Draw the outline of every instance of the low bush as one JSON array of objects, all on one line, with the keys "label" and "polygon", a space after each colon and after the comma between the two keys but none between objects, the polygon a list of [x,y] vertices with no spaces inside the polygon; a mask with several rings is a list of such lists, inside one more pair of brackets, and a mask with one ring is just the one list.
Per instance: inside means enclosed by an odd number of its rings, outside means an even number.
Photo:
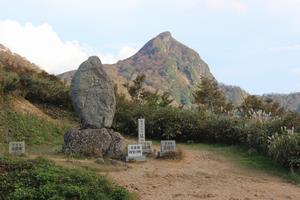
[{"label": "low bush", "polygon": [[[298,131],[300,127],[299,114],[292,113],[288,113],[279,117],[273,117],[267,120],[250,119],[233,115],[221,114],[216,114],[190,109],[182,109],[171,107],[161,107],[144,104],[137,104],[125,99],[119,99],[113,125],[114,129],[129,135],[136,136],[138,132],[137,127],[138,118],[145,118],[146,137],[150,139],[174,139],[180,142],[189,142],[187,141],[210,143],[216,143],[232,145],[241,145],[266,156],[270,156],[279,163],[285,166],[291,166],[295,167],[299,164],[300,156],[300,143],[296,142],[298,137],[294,136],[291,138],[283,136],[276,136],[275,133],[280,133],[283,126],[293,127]],[[274,136],[271,142],[269,138]]]},{"label": "low bush", "polygon": [[20,79],[17,73],[13,72],[6,71],[0,68],[0,93],[7,93],[15,91],[19,86],[20,83]]},{"label": "low bush", "polygon": [[71,102],[68,93],[70,89],[62,83],[59,79],[53,75],[50,75],[45,72],[38,72],[31,70],[21,68],[11,67],[0,67],[0,94],[9,94],[13,93],[24,97],[32,102],[36,102],[45,103],[57,106],[62,106],[72,110]]},{"label": "low bush", "polygon": [[65,169],[54,164],[53,162],[40,158],[33,160],[12,159],[12,158],[0,156],[0,199],[7,200],[19,200],[24,199],[28,200],[69,199],[74,199],[88,200],[92,199],[99,200],[126,200],[132,199],[131,195],[125,188],[113,185],[104,177],[89,171],[70,169]]},{"label": "low bush", "polygon": [[269,154],[273,159],[281,164],[291,168],[294,169],[299,169],[300,167],[300,134],[298,133],[288,132],[284,131],[280,133],[276,133],[270,137],[269,138],[269,144],[268,148],[269,150]]}]

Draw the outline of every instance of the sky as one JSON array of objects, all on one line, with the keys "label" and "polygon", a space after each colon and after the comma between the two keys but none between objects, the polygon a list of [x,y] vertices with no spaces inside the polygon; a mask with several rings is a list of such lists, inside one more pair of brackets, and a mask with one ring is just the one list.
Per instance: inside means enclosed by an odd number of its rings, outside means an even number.
[{"label": "sky", "polygon": [[211,71],[217,80],[226,84],[239,86],[252,94],[300,92],[300,0],[83,0],[0,0],[0,43],[37,64],[47,72],[57,74],[77,68],[88,56],[98,55],[103,63],[114,63],[119,60],[131,56],[149,40],[164,31],[170,31],[174,38],[195,50],[209,66]]}]

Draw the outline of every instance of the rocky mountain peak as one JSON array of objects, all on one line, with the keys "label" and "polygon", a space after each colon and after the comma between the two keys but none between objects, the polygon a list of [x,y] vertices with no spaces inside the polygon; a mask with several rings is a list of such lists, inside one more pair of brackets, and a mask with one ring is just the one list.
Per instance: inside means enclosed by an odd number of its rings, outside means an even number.
[{"label": "rocky mountain peak", "polygon": [[175,98],[178,103],[187,104],[191,104],[192,90],[201,80],[202,75],[203,76],[213,77],[207,64],[202,60],[197,52],[173,38],[170,32],[162,32],[148,42],[133,56],[119,62],[115,65],[118,75],[123,77],[129,81],[133,80],[138,74],[145,74],[147,78],[146,83],[148,87],[161,90],[162,91],[167,91]]},{"label": "rocky mountain peak", "polygon": [[170,39],[172,36],[171,32],[167,31],[160,33],[157,37],[161,39]]}]

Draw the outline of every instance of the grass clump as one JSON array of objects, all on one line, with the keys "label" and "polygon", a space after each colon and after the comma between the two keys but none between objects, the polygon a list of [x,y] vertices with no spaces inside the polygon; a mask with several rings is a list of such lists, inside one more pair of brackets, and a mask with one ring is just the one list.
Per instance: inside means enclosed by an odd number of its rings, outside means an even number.
[{"label": "grass clump", "polygon": [[91,171],[74,169],[66,169],[56,165],[52,162],[42,158],[38,158],[33,160],[26,160],[7,157],[0,157],[0,200],[18,200],[23,199],[32,200],[37,199],[41,200],[48,199],[56,200],[61,199],[76,199],[87,200],[91,199],[98,200],[126,200],[132,199],[132,195],[124,188],[111,184],[105,177],[97,175]]},{"label": "grass clump", "polygon": [[0,143],[7,143],[10,141],[24,141],[29,144],[52,144],[56,141],[63,140],[63,135],[71,126],[71,124],[62,122],[55,121],[51,121],[44,119],[32,114],[15,112],[11,109],[5,109],[0,111]]}]

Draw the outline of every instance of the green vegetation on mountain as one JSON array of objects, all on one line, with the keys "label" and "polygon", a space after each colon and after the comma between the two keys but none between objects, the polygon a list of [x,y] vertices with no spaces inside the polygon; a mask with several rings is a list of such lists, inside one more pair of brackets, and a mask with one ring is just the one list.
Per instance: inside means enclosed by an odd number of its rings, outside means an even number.
[{"label": "green vegetation on mountain", "polygon": [[[124,60],[119,61],[115,64],[111,65],[103,65],[106,71],[116,85],[117,84],[119,89],[122,89],[124,84],[129,81],[131,82],[139,75],[144,74],[147,76],[146,85],[146,90],[153,91],[159,90],[160,93],[166,92],[174,98],[177,105],[182,105],[180,104],[191,106],[193,99],[192,91],[201,80],[201,76],[209,77],[213,78],[213,76],[209,70],[208,65],[202,60],[197,52],[181,43],[175,40],[169,32],[163,32],[148,42],[134,55]],[[71,71],[58,76],[64,81],[69,82],[75,71]],[[126,92],[126,88],[125,90],[122,92]]]},{"label": "green vegetation on mountain", "polygon": [[[5,97],[5,99],[2,99],[2,103],[0,103],[0,144],[8,143],[10,141],[25,141],[29,145],[35,145],[46,144],[51,145],[60,144],[63,140],[63,134],[70,128],[76,124],[76,118],[64,118],[60,117],[56,120],[49,118],[45,118],[38,116],[33,113],[23,113],[13,107],[14,97]],[[58,107],[56,112],[68,112],[70,111],[65,111]],[[5,104],[3,101],[6,101]],[[70,116],[72,115],[70,112]]]},{"label": "green vegetation on mountain", "polygon": [[[184,109],[168,106],[159,106],[145,102],[134,102],[117,95],[117,109],[114,121],[114,128],[123,133],[134,136],[137,131],[137,118],[146,118],[146,132],[147,138],[156,139],[174,139],[177,141],[186,142],[217,143],[231,145],[238,145],[271,159],[281,165],[292,170],[299,171],[300,167],[300,114],[289,112],[282,112],[278,104],[270,102],[265,102],[255,97],[250,96],[246,103],[242,105],[240,109],[229,112],[220,112],[217,108],[226,103],[222,94],[214,81],[208,79],[200,84],[196,91],[198,102],[205,106],[200,106],[199,109]],[[277,111],[273,114],[266,117],[261,114],[268,111]],[[248,112],[248,108],[252,113],[251,115],[243,114],[243,112]],[[141,82],[138,87],[141,88]]]},{"label": "green vegetation on mountain", "polygon": [[284,114],[285,111],[284,110],[280,105],[279,103],[275,102],[271,99],[263,99],[257,96],[251,95],[249,95],[244,101],[239,108],[242,114],[245,115],[250,116],[255,112],[263,111],[265,114],[269,114],[273,116],[279,116],[283,114]]},{"label": "green vegetation on mountain", "polygon": [[[63,142],[63,136],[66,131],[72,127],[78,126],[78,120],[72,108],[69,96],[69,88],[62,83],[56,76],[50,75],[39,69],[33,64],[21,57],[6,50],[2,52],[0,48],[0,183],[0,199],[6,200],[29,199],[93,199],[97,200],[110,199],[121,200],[132,199],[131,194],[124,188],[112,184],[104,177],[89,170],[83,168],[79,169],[70,169],[61,167],[43,158],[31,159],[33,153],[45,156],[51,154],[58,155]],[[17,158],[6,154],[8,151],[8,143],[12,141],[25,141],[26,147],[26,155]]]},{"label": "green vegetation on mountain", "polygon": [[[133,81],[136,76],[143,74],[147,76],[146,84],[145,88],[149,91],[154,91],[167,92],[175,99],[174,104],[191,106],[194,103],[193,92],[197,86],[201,81],[202,77],[214,78],[209,69],[208,65],[200,58],[199,54],[192,49],[177,41],[173,38],[170,32],[163,32],[148,42],[134,55],[126,59],[118,61],[116,64],[108,65],[104,65],[106,72],[118,87],[120,92],[127,94],[126,89],[122,86],[129,81]],[[238,86],[231,86],[218,83],[220,89],[224,92],[226,99],[236,107],[241,105],[246,97],[251,95]],[[264,95],[263,98],[266,96],[279,103],[281,107],[293,111],[300,110],[300,97],[298,92],[293,94],[285,95]],[[75,71],[70,71],[57,76],[65,82],[69,84]]]},{"label": "green vegetation on mountain", "polygon": [[210,110],[208,111],[218,113],[223,112],[227,112],[232,110],[234,106],[230,103],[228,103],[223,92],[219,87],[217,82],[216,81],[212,79],[207,77],[203,77],[201,83],[199,83],[193,95],[194,95],[195,102],[198,106],[201,109]]}]

